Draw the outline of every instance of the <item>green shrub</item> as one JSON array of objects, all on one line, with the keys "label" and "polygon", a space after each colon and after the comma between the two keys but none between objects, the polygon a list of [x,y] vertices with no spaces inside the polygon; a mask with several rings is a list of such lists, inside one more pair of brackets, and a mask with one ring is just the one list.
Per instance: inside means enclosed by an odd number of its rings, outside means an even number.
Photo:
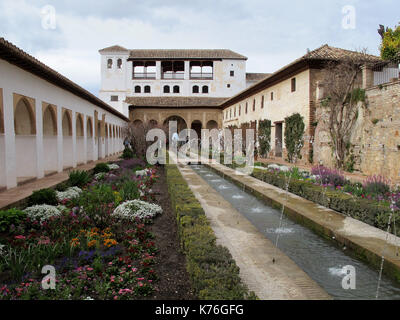
[{"label": "green shrub", "polygon": [[285,128],[284,132],[285,140],[285,144],[287,151],[288,162],[293,162],[294,160],[302,158],[301,154],[301,150],[304,144],[303,138],[305,126],[302,116],[298,113],[294,113],[294,114],[290,116],[285,118]]},{"label": "green shrub", "polygon": [[[386,215],[390,213],[390,208],[386,206],[364,198],[358,198],[337,190],[331,190],[318,185],[315,185],[307,181],[291,179],[289,186],[289,192],[316,203],[336,211],[340,212],[345,215],[364,222],[374,227],[382,228],[382,224],[378,220],[378,215]],[[282,189],[285,189],[285,177],[264,170],[256,169],[252,172],[252,176],[258,179]]]},{"label": "green shrub", "polygon": [[108,168],[108,164],[104,163],[100,163],[96,164],[96,165],[94,169],[94,174],[95,174],[99,173],[104,172],[106,173],[110,171],[109,166]]},{"label": "green shrub", "polygon": [[90,176],[88,172],[83,170],[74,170],[69,173],[69,184],[72,186],[82,187],[89,183],[90,179]]},{"label": "green shrub", "polygon": [[11,225],[17,226],[18,225],[25,220],[26,216],[26,213],[20,210],[13,208],[8,210],[2,211],[0,211],[0,232],[8,232]]},{"label": "green shrub", "polygon": [[134,153],[132,149],[128,147],[125,147],[121,156],[124,159],[132,159],[134,157]]},{"label": "green shrub", "polygon": [[53,189],[47,188],[49,189],[43,189],[35,191],[33,191],[32,195],[28,198],[28,202],[29,206],[39,205],[44,204],[53,205],[57,205],[58,203],[56,195],[56,191]]},{"label": "green shrub", "polygon": [[255,293],[249,293],[247,288],[241,281],[239,274],[239,270],[229,251],[225,248],[216,244],[216,238],[202,207],[195,197],[175,165],[167,165],[167,182],[171,200],[171,205],[175,212],[177,218],[179,238],[181,242],[181,246],[186,256],[187,268],[192,286],[199,299],[210,300],[231,300],[256,299]]},{"label": "green shrub", "polygon": [[110,185],[100,184],[101,185],[96,185],[82,192],[78,200],[79,206],[83,207],[83,209],[86,214],[94,223],[98,227],[103,228],[111,225],[111,221],[110,214],[113,210],[115,205],[115,194]]},{"label": "green shrub", "polygon": [[127,181],[121,186],[121,190],[119,192],[124,202],[125,201],[129,200],[138,199],[139,198],[139,194],[138,187],[135,181],[129,180],[131,181]]},{"label": "green shrub", "polygon": [[382,176],[375,176],[375,175],[367,178],[363,185],[365,192],[369,194],[374,196],[378,196],[380,195],[382,196],[389,192],[390,192],[390,182],[387,180]]}]

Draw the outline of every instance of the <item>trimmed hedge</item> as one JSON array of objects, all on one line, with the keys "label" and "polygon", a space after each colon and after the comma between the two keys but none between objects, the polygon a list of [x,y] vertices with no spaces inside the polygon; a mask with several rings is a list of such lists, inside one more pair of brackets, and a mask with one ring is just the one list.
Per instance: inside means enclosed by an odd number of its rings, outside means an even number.
[{"label": "trimmed hedge", "polygon": [[247,288],[241,281],[239,274],[239,269],[227,248],[216,244],[216,238],[202,207],[188,186],[176,165],[166,165],[168,189],[170,195],[172,207],[177,217],[178,231],[182,250],[186,256],[187,268],[191,282],[192,287],[199,299],[210,300],[232,300],[257,299],[253,292],[249,293]]},{"label": "trimmed hedge", "polygon": [[[355,219],[362,221],[370,225],[386,231],[388,218],[391,212],[390,208],[367,199],[358,198],[344,193],[340,191],[330,190],[320,186],[312,184],[306,181],[291,179],[289,186],[289,192],[316,203],[344,214]],[[255,169],[251,176],[282,189],[285,189],[286,183],[285,177],[280,176],[274,173],[259,169]]]}]

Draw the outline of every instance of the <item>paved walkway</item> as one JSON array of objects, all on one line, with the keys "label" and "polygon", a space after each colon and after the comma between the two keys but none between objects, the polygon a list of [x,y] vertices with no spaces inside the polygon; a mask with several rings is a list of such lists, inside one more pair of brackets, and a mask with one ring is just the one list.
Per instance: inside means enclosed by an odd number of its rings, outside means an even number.
[{"label": "paved walkway", "polygon": [[[178,166],[183,176],[186,180],[194,194],[201,204],[207,216],[216,235],[218,243],[228,248],[240,269],[240,275],[244,283],[262,300],[314,300],[330,299],[330,296],[290,259],[278,249],[243,216],[235,209],[188,166]],[[272,263],[274,257],[276,262]]]},{"label": "paved walkway", "polygon": [[[259,159],[255,162],[260,162],[268,164],[277,164],[284,165],[289,167],[293,167],[295,166],[299,168],[304,170],[311,171],[312,167],[316,166],[315,165],[307,164],[308,165],[300,164],[293,164],[285,161],[281,158],[273,159],[269,159],[257,158]],[[367,179],[367,175],[365,175],[361,173],[353,173],[343,172],[343,175],[348,179],[353,182],[363,182]]]},{"label": "paved walkway", "polygon": [[63,171],[63,172],[54,174],[40,179],[37,179],[33,181],[11,189],[0,192],[0,209],[12,207],[16,203],[30,196],[33,191],[41,189],[46,188],[52,187],[68,179],[69,171],[74,170],[89,170],[95,167],[96,164],[98,163],[110,161],[117,160],[121,153],[82,165],[78,166],[75,168]]}]

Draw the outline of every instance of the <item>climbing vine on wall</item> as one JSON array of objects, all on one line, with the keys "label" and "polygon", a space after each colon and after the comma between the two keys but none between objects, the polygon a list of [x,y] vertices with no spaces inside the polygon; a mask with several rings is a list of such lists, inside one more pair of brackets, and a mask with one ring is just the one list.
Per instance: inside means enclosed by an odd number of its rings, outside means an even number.
[{"label": "climbing vine on wall", "polygon": [[295,113],[285,119],[285,129],[284,134],[285,138],[285,142],[287,153],[287,161],[291,162],[295,162],[296,159],[301,159],[301,150],[304,144],[303,136],[305,131],[305,125],[302,117],[299,113]]},{"label": "climbing vine on wall", "polygon": [[271,121],[269,120],[260,120],[259,123],[258,133],[259,151],[259,155],[264,158],[266,158],[271,148]]}]

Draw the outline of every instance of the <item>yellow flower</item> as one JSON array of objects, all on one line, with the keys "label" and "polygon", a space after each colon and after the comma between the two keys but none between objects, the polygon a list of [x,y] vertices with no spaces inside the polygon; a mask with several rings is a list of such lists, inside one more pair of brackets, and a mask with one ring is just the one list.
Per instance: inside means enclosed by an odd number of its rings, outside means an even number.
[{"label": "yellow flower", "polygon": [[107,247],[109,247],[117,245],[117,241],[113,239],[105,239],[104,241],[104,245]]},{"label": "yellow flower", "polygon": [[96,246],[97,242],[97,240],[90,240],[92,241],[88,242],[88,246],[89,248],[95,246]]}]

